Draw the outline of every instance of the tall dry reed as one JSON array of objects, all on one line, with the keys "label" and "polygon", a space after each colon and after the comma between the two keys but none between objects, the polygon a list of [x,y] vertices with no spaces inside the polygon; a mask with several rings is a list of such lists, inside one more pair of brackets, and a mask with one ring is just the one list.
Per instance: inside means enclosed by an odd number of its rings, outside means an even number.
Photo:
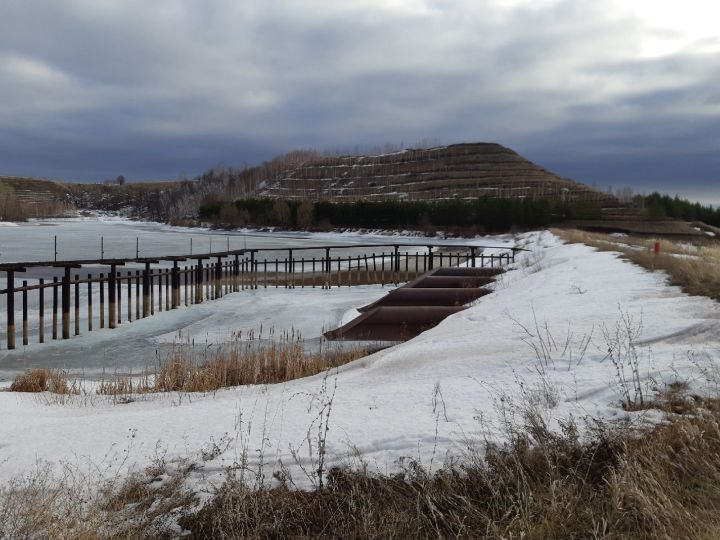
[{"label": "tall dry reed", "polygon": [[278,383],[310,376],[348,363],[367,355],[369,350],[363,347],[344,348],[321,343],[318,350],[307,350],[296,331],[284,332],[278,339],[260,339],[251,333],[244,339],[239,335],[213,352],[203,349],[199,355],[190,344],[175,344],[170,352],[153,371],[147,370],[137,377],[127,376],[117,376],[101,383],[97,392],[110,395],[155,392],[208,392],[222,388],[246,385]]}]

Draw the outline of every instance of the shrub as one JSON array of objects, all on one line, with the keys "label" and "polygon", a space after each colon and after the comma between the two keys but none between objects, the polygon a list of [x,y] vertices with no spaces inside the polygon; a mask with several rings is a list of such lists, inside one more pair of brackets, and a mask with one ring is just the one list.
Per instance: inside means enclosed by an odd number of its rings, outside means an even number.
[{"label": "shrub", "polygon": [[10,391],[15,392],[49,392],[59,394],[68,394],[73,392],[68,382],[67,373],[50,369],[31,369],[20,375],[15,378],[10,387]]}]

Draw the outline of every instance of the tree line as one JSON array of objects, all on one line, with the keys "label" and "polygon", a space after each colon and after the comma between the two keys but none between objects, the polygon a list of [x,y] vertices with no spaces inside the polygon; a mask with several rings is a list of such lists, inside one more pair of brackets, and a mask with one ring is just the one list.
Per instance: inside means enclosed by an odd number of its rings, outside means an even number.
[{"label": "tree line", "polygon": [[713,226],[720,226],[720,208],[715,208],[709,205],[703,205],[700,203],[693,203],[678,196],[672,197],[655,192],[645,198],[645,206],[646,214],[649,219],[661,219],[668,218],[681,219],[685,221],[700,221]]},{"label": "tree line", "polygon": [[201,205],[199,215],[200,219],[213,221],[217,226],[272,226],[301,229],[350,228],[395,229],[407,228],[429,230],[439,226],[448,229],[456,228],[478,232],[504,232],[515,228],[524,229],[544,227],[570,219],[600,219],[601,207],[591,203],[577,203],[549,200],[479,198],[472,200],[346,202],[277,200],[267,199],[243,199],[232,202],[211,201]]}]

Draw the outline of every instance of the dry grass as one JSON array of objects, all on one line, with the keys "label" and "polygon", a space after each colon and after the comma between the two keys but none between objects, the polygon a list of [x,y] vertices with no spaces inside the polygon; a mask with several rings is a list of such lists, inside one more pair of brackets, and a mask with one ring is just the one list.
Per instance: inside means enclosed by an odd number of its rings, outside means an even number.
[{"label": "dry grass", "polygon": [[64,395],[78,393],[75,383],[70,383],[67,372],[43,368],[39,369],[31,369],[22,374],[17,376],[12,383],[9,390],[13,392],[30,392],[34,393],[47,392]]},{"label": "dry grass", "polygon": [[[162,462],[116,485],[109,483],[89,492],[90,479],[71,473],[56,481],[43,470],[0,490],[0,538],[151,538],[176,537],[183,528],[193,538],[480,538],[718,538],[720,528],[720,402],[695,398],[693,408],[668,413],[665,423],[639,431],[619,425],[596,425],[584,441],[573,423],[566,424],[560,433],[551,432],[537,416],[525,415],[524,431],[515,433],[506,445],[488,445],[484,454],[476,452],[432,475],[413,462],[400,474],[390,476],[374,475],[365,470],[329,470],[324,488],[300,492],[287,483],[274,488],[249,485],[230,475],[201,509],[183,483],[194,468],[185,464],[170,471]],[[676,399],[687,400],[683,384],[670,388]]]},{"label": "dry grass", "polygon": [[197,499],[182,486],[188,470],[182,467],[170,475],[163,462],[157,464],[120,482],[116,479],[101,482],[74,469],[66,468],[59,478],[46,465],[30,474],[16,479],[0,490],[0,538],[84,539],[107,539],[173,538],[177,537],[172,524],[177,518],[176,509],[192,507]]},{"label": "dry grass", "polygon": [[289,333],[279,339],[266,342],[254,339],[251,335],[249,340],[236,339],[227,346],[210,355],[204,350],[200,358],[196,358],[191,347],[175,345],[169,356],[161,362],[153,373],[145,372],[138,377],[119,376],[100,383],[98,393],[108,395],[123,395],[135,393],[162,392],[209,392],[228,387],[259,384],[273,384],[310,376],[343,365],[367,355],[369,351],[365,348],[343,349],[339,347],[329,347],[325,344],[317,351],[307,352],[297,334]]},{"label": "dry grass", "polygon": [[[691,245],[664,239],[643,239],[631,237],[616,237],[603,234],[582,232],[577,230],[554,230],[556,234],[569,243],[582,243],[604,251],[614,251],[622,253],[623,257],[649,270],[660,270],[668,273],[670,284],[680,286],[687,294],[709,297],[720,301],[720,244],[713,240],[704,240],[696,242]],[[660,241],[661,253],[656,256],[652,250],[655,241]]]},{"label": "dry grass", "polygon": [[340,538],[593,538],[714,538],[720,534],[720,416],[715,412],[688,417],[677,417],[637,438],[637,433],[617,428],[602,427],[590,442],[581,442],[571,424],[560,434],[550,433],[540,421],[530,420],[524,434],[503,447],[489,447],[484,459],[472,455],[467,462],[430,475],[416,464],[395,477],[375,477],[364,472],[330,471],[326,490],[301,492],[282,487],[274,489],[251,489],[239,482],[229,481],[206,508],[183,519],[183,525],[194,533],[192,538]]}]

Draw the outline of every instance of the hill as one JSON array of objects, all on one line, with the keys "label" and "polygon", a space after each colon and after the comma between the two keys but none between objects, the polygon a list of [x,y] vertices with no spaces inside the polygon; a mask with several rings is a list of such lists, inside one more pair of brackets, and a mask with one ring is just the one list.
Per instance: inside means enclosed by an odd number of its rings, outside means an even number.
[{"label": "hill", "polygon": [[12,176],[0,176],[0,219],[13,220],[21,220],[31,217],[49,217],[63,214],[72,206],[71,199],[71,184],[63,183],[42,179]]},{"label": "hill", "polygon": [[207,171],[192,181],[173,182],[110,184],[74,184],[26,178],[6,177],[0,184],[23,204],[33,209],[28,215],[48,215],[35,211],[44,205],[71,204],[77,208],[110,211],[157,221],[195,220],[203,206],[243,199],[284,199],[290,201],[308,200],[334,203],[415,201],[419,202],[490,199],[517,200],[547,200],[562,203],[591,203],[604,209],[622,207],[614,197],[585,185],[550,172],[508,148],[496,143],[465,143],[432,148],[416,148],[375,155],[326,156],[310,151],[294,151],[256,166],[239,169],[219,168]]},{"label": "hill", "polygon": [[255,196],[293,200],[304,199],[338,201],[379,200],[425,200],[490,198],[538,198],[569,201],[609,201],[613,198],[584,184],[553,174],[510,149],[496,143],[466,143],[426,149],[409,149],[388,154],[369,156],[312,156],[283,170],[272,179],[266,179],[258,184]]}]

